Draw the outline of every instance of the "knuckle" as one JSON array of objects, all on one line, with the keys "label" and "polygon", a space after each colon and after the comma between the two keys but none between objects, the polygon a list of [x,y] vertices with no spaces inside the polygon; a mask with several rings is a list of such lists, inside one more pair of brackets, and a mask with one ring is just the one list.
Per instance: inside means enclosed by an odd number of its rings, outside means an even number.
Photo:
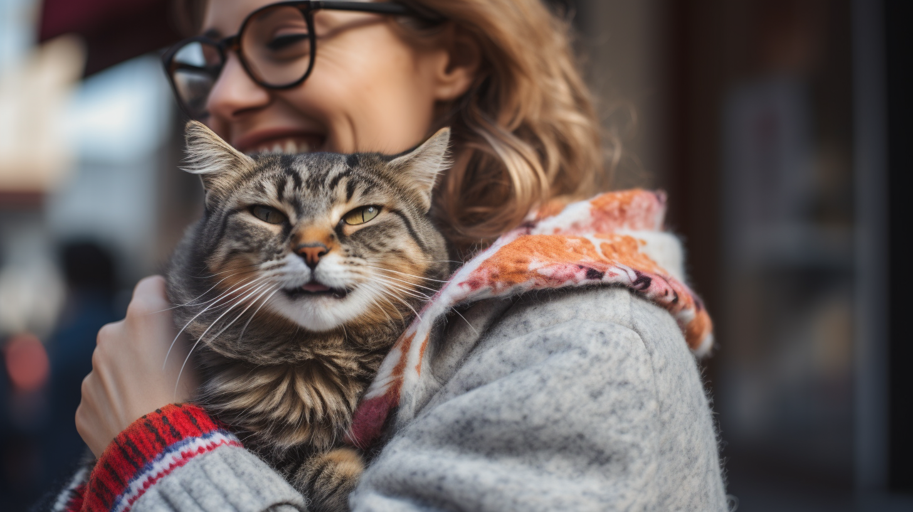
[{"label": "knuckle", "polygon": [[145,291],[138,290],[134,295],[128,306],[127,313],[127,318],[145,317],[152,314],[161,312],[168,309],[169,303],[164,293],[163,289],[159,290],[152,290],[152,294]]},{"label": "knuckle", "polygon": [[81,408],[89,395],[91,387],[91,379],[92,373],[89,373],[83,380],[81,384],[81,393],[82,399],[80,405]]},{"label": "knuckle", "polygon": [[87,429],[87,419],[86,417],[87,413],[84,404],[81,403],[76,410],[74,419],[76,428],[78,433],[82,436],[86,435]]},{"label": "knuckle", "polygon": [[133,298],[134,300],[140,297],[164,297],[166,288],[166,281],[162,276],[154,275],[145,278],[139,281],[134,290]]},{"label": "knuckle", "polygon": [[142,317],[152,312],[153,308],[146,296],[134,295],[133,299],[130,302],[127,309],[127,318]]},{"label": "knuckle", "polygon": [[114,336],[118,326],[119,322],[105,324],[99,329],[97,337],[97,345],[102,345],[100,344],[106,343]]}]

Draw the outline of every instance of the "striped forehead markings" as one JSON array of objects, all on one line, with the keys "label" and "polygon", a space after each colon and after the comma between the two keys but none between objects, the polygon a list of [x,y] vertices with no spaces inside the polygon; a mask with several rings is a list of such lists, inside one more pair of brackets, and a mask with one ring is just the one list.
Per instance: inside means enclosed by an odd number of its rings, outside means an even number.
[{"label": "striped forehead markings", "polygon": [[306,185],[309,190],[316,191],[323,185],[328,175],[330,175],[335,169],[339,167],[338,162],[338,158],[331,158],[331,155],[324,155],[324,157],[315,161],[315,165],[311,166],[308,173]]},{"label": "striped forehead markings", "polygon": [[295,190],[299,191],[302,189],[303,181],[299,171],[295,169],[290,166],[285,166],[283,170],[285,175],[290,178],[291,178],[294,183]]},{"label": "striped forehead markings", "polygon": [[325,186],[328,190],[334,190],[342,179],[351,177],[354,173],[353,168],[346,168],[341,171],[336,173],[329,181]]}]

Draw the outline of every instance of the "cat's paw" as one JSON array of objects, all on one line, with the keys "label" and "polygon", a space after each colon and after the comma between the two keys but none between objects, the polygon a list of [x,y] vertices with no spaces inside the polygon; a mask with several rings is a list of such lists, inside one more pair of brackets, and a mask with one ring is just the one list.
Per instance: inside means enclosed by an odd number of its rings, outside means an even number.
[{"label": "cat's paw", "polygon": [[320,512],[349,511],[348,497],[357,483],[365,467],[363,460],[358,452],[351,448],[337,448],[326,452],[316,454],[303,463],[293,476],[292,480],[296,488],[304,494],[309,500],[309,510]]}]

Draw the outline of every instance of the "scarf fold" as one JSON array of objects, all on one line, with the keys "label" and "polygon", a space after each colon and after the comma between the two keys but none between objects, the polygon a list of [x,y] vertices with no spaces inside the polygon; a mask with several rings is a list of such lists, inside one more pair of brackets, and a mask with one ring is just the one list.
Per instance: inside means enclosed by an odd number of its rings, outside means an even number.
[{"label": "scarf fold", "polygon": [[587,200],[566,205],[547,205],[531,215],[523,225],[504,235],[457,270],[423,308],[395,344],[383,362],[375,379],[356,409],[347,440],[355,446],[368,447],[378,440],[392,415],[411,400],[428,363],[425,356],[436,322],[453,308],[489,298],[515,296],[529,291],[599,285],[623,286],[669,311],[681,328],[688,346],[696,356],[708,353],[713,343],[711,320],[699,298],[679,279],[658,264],[654,245],[671,236],[662,231],[666,205],[665,193],[636,190],[606,193]]}]

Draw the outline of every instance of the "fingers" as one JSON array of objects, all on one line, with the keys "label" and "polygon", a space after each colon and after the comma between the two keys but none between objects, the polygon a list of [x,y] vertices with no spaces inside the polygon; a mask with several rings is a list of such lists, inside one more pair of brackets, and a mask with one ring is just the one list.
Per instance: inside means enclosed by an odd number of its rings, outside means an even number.
[{"label": "fingers", "polygon": [[99,396],[100,388],[97,375],[93,371],[83,380],[81,389],[82,399],[76,411],[75,418],[76,427],[79,434],[96,457],[100,456],[104,450],[113,438],[109,429],[101,422],[100,407],[105,397]]},{"label": "fingers", "polygon": [[161,312],[170,308],[170,304],[167,298],[166,289],[166,280],[161,276],[156,275],[142,279],[136,286],[127,313],[128,316],[144,316]]},{"label": "fingers", "polygon": [[84,380],[82,386],[82,400],[76,414],[77,430],[95,454],[99,455],[117,434],[142,415],[175,401],[187,401],[196,387],[196,375],[192,368],[185,368],[176,394],[175,387],[180,366],[187,352],[185,340],[179,339],[167,365],[163,367],[167,351],[177,334],[166,293],[165,281],[160,275],[141,280],[136,287],[125,320],[108,324],[99,330],[96,347],[92,357],[93,370]]}]

